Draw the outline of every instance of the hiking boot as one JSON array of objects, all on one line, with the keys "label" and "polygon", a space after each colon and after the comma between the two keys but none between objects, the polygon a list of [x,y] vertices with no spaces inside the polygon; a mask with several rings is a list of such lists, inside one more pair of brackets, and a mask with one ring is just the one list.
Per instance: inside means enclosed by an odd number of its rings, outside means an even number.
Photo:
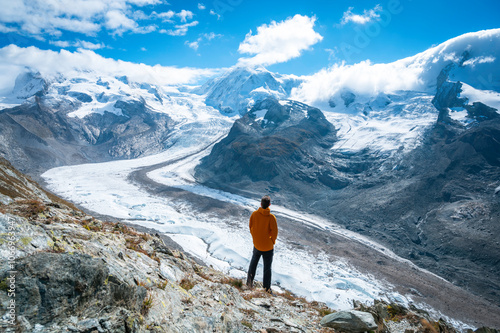
[{"label": "hiking boot", "polygon": [[246,285],[248,288],[248,289],[252,290],[253,288],[253,281],[249,279],[248,279],[246,283]]},{"label": "hiking boot", "polygon": [[265,290],[266,292],[267,293],[272,296],[274,296],[274,294],[270,288]]}]

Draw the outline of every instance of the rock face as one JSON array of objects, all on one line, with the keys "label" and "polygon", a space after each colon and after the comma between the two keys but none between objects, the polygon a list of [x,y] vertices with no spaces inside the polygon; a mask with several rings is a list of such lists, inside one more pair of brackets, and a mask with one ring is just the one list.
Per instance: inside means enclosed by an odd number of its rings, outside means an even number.
[{"label": "rock face", "polygon": [[320,110],[297,102],[290,101],[282,104],[274,99],[267,99],[258,103],[244,116],[236,121],[227,137],[215,145],[210,155],[202,160],[201,165],[196,168],[196,175],[199,180],[214,187],[219,187],[231,184],[233,188],[237,188],[240,184],[245,184],[248,189],[259,189],[259,183],[274,184],[278,187],[291,186],[288,188],[296,188],[296,184],[304,182],[336,189],[346,186],[347,180],[336,177],[335,171],[323,159],[323,155],[333,144],[336,140],[336,132],[334,128],[325,118]]},{"label": "rock face", "polygon": [[353,311],[342,311],[331,314],[324,317],[321,321],[321,325],[327,327],[333,328],[339,331],[347,333],[360,333],[377,329],[378,327],[371,313],[352,310]]},{"label": "rock face", "polygon": [[102,114],[95,113],[81,119],[76,117],[70,117],[66,114],[73,109],[73,105],[53,105],[43,97],[35,96],[32,101],[13,108],[0,111],[0,135],[2,139],[0,145],[0,153],[23,170],[28,170],[35,174],[56,166],[89,162],[104,161],[119,158],[132,158],[154,149],[161,150],[162,143],[168,135],[171,119],[165,114],[149,111],[144,102],[127,102],[119,101],[115,103],[115,107],[122,110],[122,115],[106,112]]},{"label": "rock face", "polygon": [[18,313],[30,322],[45,324],[52,322],[55,318],[69,317],[77,313],[83,313],[87,316],[97,315],[96,307],[88,307],[88,304],[105,304],[118,306],[120,303],[130,311],[140,312],[147,291],[143,286],[125,285],[118,279],[112,277],[107,266],[102,260],[93,258],[87,255],[77,253],[73,254],[61,253],[62,254],[40,252],[20,259],[16,265],[18,283],[16,287],[19,291],[18,296]]}]

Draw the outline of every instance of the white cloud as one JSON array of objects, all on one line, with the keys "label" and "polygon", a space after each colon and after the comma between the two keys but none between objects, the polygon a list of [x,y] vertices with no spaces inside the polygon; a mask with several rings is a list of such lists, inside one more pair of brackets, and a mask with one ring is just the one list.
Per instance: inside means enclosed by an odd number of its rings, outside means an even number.
[{"label": "white cloud", "polygon": [[200,3],[198,3],[198,9],[201,10],[207,9],[206,8],[206,6],[204,4]]},{"label": "white cloud", "polygon": [[273,21],[268,25],[265,24],[257,28],[257,32],[254,36],[251,31],[246,35],[245,39],[239,46],[238,52],[255,55],[250,58],[239,58],[239,64],[244,65],[269,65],[284,62],[300,56],[303,50],[307,50],[313,45],[322,40],[323,38],[320,34],[314,31],[315,17],[302,16],[297,14],[293,17],[278,23]]},{"label": "white cloud", "polygon": [[158,32],[165,34],[167,34],[173,36],[185,36],[189,28],[198,25],[199,21],[194,21],[192,22],[180,25],[175,25],[175,29],[162,29]]},{"label": "white cloud", "polygon": [[6,33],[15,32],[18,31],[14,28],[8,27],[0,23],[0,33]]},{"label": "white cloud", "polygon": [[170,11],[158,13],[154,12],[150,16],[154,18],[158,18],[162,19],[163,22],[173,22],[171,19],[175,16],[175,12],[171,10],[168,10]]},{"label": "white cloud", "polygon": [[181,22],[187,22],[187,19],[192,19],[194,14],[190,11],[182,9],[179,13],[175,14],[181,19]]},{"label": "white cloud", "polygon": [[212,9],[211,9],[209,13],[210,13],[210,15],[218,16],[217,17],[218,20],[222,17]]},{"label": "white cloud", "polygon": [[50,44],[63,48],[73,47],[78,48],[80,48],[92,50],[101,49],[106,47],[106,45],[102,43],[94,43],[86,41],[78,40],[73,42],[65,41],[57,40],[59,41],[49,41]]},{"label": "white cloud", "polygon": [[81,48],[89,49],[92,50],[101,49],[106,47],[104,43],[94,43],[86,41],[77,41],[76,43],[76,47]]},{"label": "white cloud", "polygon": [[210,41],[211,40],[216,38],[224,36],[221,34],[216,34],[213,32],[209,32],[211,33],[204,33],[202,36],[206,39]]},{"label": "white cloud", "polygon": [[476,64],[492,63],[495,62],[496,58],[491,56],[482,56],[478,57],[474,57],[476,58],[469,59],[464,62],[463,61],[463,66],[468,66],[475,67]]},{"label": "white cloud", "polygon": [[[435,93],[436,85],[436,80],[441,71],[452,63],[456,65],[452,71],[455,80],[465,82],[471,86],[484,87],[491,90],[495,87],[492,83],[482,81],[490,74],[495,72],[498,67],[495,63],[496,59],[495,55],[500,49],[500,29],[494,29],[465,34],[449,40],[416,55],[390,63],[374,64],[367,60],[353,65],[337,64],[322,70],[308,77],[302,77],[306,80],[297,88],[293,90],[291,98],[326,110],[329,109],[328,102],[332,96],[337,96],[345,90],[351,91],[357,95],[374,96],[380,93],[389,93],[401,90],[406,90]],[[478,57],[474,57],[464,62],[460,67],[461,55],[468,49],[479,53]]]},{"label": "white cloud", "polygon": [[[213,32],[209,32],[211,33],[206,33],[200,34],[197,40],[192,42],[186,41],[185,40],[185,45],[186,45],[196,51],[197,51],[200,45],[204,40],[209,41],[210,41],[216,38],[224,36],[221,34],[216,34]],[[209,43],[204,43],[207,44]]]},{"label": "white cloud", "polygon": [[[64,31],[79,33],[92,36],[103,30],[120,35],[126,32],[139,33],[148,33],[156,30],[157,26],[151,23],[151,20],[164,17],[145,14],[142,10],[136,9],[139,7],[152,6],[163,3],[163,0],[109,0],[105,1],[93,0],[13,0],[11,1],[2,1],[2,9],[0,13],[0,32],[15,32],[41,39],[48,35],[53,36],[61,36]],[[172,14],[178,16],[182,22],[187,22],[193,15],[190,11],[182,10],[181,12]]]},{"label": "white cloud", "polygon": [[383,9],[380,5],[376,5],[373,9],[368,10],[364,10],[363,14],[355,14],[351,11],[355,8],[351,7],[344,13],[340,25],[344,25],[350,22],[363,25],[368,23],[373,20],[380,18],[380,13]]},{"label": "white cloud", "polygon": [[328,54],[329,55],[328,58],[330,61],[336,58],[336,51],[332,49],[326,48],[325,50]]},{"label": "white cloud", "polygon": [[132,31],[136,29],[138,25],[135,21],[127,17],[123,12],[117,10],[113,10],[106,13],[106,19],[105,26],[116,34],[121,34],[126,31]]},{"label": "white cloud", "polygon": [[145,52],[148,50],[144,47],[141,47],[140,50]]},{"label": "white cloud", "polygon": [[305,82],[298,88],[293,90],[292,94],[292,98],[306,103],[320,107],[327,104],[329,98],[346,90],[352,91],[356,94],[369,95],[375,95],[381,92],[391,92],[399,90],[406,90],[423,89],[422,81],[420,77],[423,68],[419,66],[413,66],[413,63],[401,61],[387,64],[373,64],[368,60],[353,65],[337,64],[322,70],[306,78]]},{"label": "white cloud", "polygon": [[43,50],[33,47],[22,48],[14,45],[10,45],[0,49],[0,91],[5,91],[13,88],[16,77],[28,68],[40,72],[45,78],[57,78],[60,73],[66,76],[78,75],[82,72],[94,72],[100,75],[121,76],[126,75],[131,81],[142,82],[153,82],[160,85],[169,85],[197,83],[201,80],[218,73],[220,70],[209,69],[187,68],[167,67],[158,65],[152,66],[105,58],[90,50],[79,49],[73,53],[63,49],[59,51]]},{"label": "white cloud", "polygon": [[185,44],[186,45],[196,51],[198,50],[199,46],[199,40],[197,40],[193,42],[186,41]]},{"label": "white cloud", "polygon": [[50,44],[63,48],[67,48],[72,46],[72,44],[68,41],[49,41]]}]

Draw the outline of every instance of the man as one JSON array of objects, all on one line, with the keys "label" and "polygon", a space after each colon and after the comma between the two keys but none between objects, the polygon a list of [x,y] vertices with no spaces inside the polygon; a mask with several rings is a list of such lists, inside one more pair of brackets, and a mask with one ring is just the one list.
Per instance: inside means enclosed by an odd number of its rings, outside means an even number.
[{"label": "man", "polygon": [[264,289],[271,294],[271,268],[274,250],[274,245],[277,238],[278,232],[276,217],[270,213],[271,198],[267,195],[261,198],[261,207],[252,213],[249,223],[250,232],[252,236],[254,245],[253,254],[248,271],[247,282],[247,287],[252,288],[257,266],[261,256],[263,257],[264,266],[263,283]]}]

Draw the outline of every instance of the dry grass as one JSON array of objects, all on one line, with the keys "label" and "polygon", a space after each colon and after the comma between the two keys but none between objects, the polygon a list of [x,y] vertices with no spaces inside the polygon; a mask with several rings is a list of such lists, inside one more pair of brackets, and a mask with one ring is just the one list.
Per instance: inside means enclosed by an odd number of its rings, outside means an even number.
[{"label": "dry grass", "polygon": [[181,287],[187,291],[192,289],[196,284],[197,283],[193,280],[189,278],[184,278],[180,281],[179,286]]},{"label": "dry grass", "polygon": [[432,323],[422,318],[421,323],[424,329],[424,333],[439,333],[439,325],[436,323]]},{"label": "dry grass", "polygon": [[221,283],[230,285],[236,288],[241,291],[243,287],[243,281],[240,279],[238,279],[230,277],[226,277],[221,280]]},{"label": "dry grass", "polygon": [[253,329],[253,326],[251,322],[250,324],[250,322],[246,320],[242,320],[241,323],[244,326],[250,328],[248,329]]},{"label": "dry grass", "polygon": [[318,312],[321,317],[323,317],[333,313],[335,312],[329,308],[320,308],[319,310],[318,308]]},{"label": "dry grass", "polygon": [[168,282],[169,281],[165,280],[161,282],[156,285],[158,289],[160,289],[165,290],[168,285]]},{"label": "dry grass", "polygon": [[140,240],[127,238],[125,243],[125,247],[129,249],[143,254],[146,256],[151,257],[150,253],[149,253],[140,246],[141,241]]},{"label": "dry grass", "polygon": [[146,282],[137,280],[136,281],[134,277],[134,281],[135,281],[137,286],[139,286],[143,287],[148,290],[151,290],[151,286],[149,286]]},{"label": "dry grass", "polygon": [[103,230],[103,224],[99,221],[93,218],[90,220],[85,220],[81,222],[81,225],[86,229],[90,231],[98,232]]},{"label": "dry grass", "polygon": [[18,207],[17,208],[19,215],[29,219],[35,218],[40,214],[41,214],[46,211],[46,207],[41,201],[35,200],[22,200],[17,202]]},{"label": "dry grass", "polygon": [[148,296],[144,299],[143,304],[141,310],[141,314],[144,316],[146,316],[149,312],[153,305],[153,298],[152,296],[148,294]]},{"label": "dry grass", "polygon": [[290,301],[299,301],[304,303],[308,303],[306,299],[303,297],[299,297],[294,294],[291,292],[287,290],[285,290],[285,292],[279,295],[286,299]]},{"label": "dry grass", "polygon": [[243,297],[245,300],[249,301],[254,298],[262,298],[271,297],[269,293],[262,289],[255,289],[251,291],[244,294]]},{"label": "dry grass", "polygon": [[239,309],[241,310],[239,311],[243,313],[247,315],[246,316],[250,318],[254,318],[256,313],[258,313],[254,310],[250,309],[243,309],[245,308]]}]

